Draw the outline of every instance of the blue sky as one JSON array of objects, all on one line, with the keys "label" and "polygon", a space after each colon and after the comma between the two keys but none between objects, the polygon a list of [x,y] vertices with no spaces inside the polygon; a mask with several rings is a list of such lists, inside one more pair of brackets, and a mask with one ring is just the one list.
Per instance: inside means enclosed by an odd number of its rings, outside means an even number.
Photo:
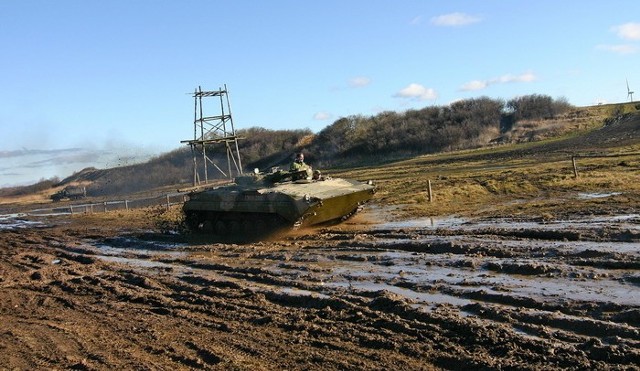
[{"label": "blue sky", "polygon": [[372,115],[385,110],[401,111],[482,96],[505,99],[528,94],[542,94],[564,98],[576,106],[627,100],[626,80],[640,95],[640,1],[502,1],[496,0],[438,1],[327,0],[314,2],[287,0],[260,1],[60,0],[7,0],[0,2],[0,171],[0,186],[29,183],[56,175],[64,177],[87,166],[108,167],[127,164],[180,147],[180,140],[193,138],[193,89],[215,90],[227,84],[236,129],[259,126],[271,129],[309,128],[316,133],[344,115]]}]

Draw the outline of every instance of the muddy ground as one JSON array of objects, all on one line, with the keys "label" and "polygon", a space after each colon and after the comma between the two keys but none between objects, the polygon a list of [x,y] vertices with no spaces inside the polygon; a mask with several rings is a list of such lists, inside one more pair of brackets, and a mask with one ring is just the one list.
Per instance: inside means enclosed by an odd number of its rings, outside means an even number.
[{"label": "muddy ground", "polygon": [[461,369],[637,369],[640,364],[640,214],[612,210],[595,215],[572,215],[550,221],[529,219],[444,217],[439,219],[387,220],[389,212],[373,205],[345,223],[320,229],[302,231],[270,241],[242,245],[217,243],[165,231],[133,214],[124,212],[101,215],[24,218],[17,215],[0,218],[0,369],[67,369],[90,370],[121,369],[258,369],[387,370]]}]

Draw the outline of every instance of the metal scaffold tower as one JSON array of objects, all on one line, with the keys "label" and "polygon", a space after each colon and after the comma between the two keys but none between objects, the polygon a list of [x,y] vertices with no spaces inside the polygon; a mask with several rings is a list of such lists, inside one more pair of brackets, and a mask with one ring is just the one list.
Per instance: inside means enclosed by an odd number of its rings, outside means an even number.
[{"label": "metal scaffold tower", "polygon": [[[191,148],[193,155],[193,186],[209,183],[208,166],[210,164],[227,178],[232,179],[235,173],[239,175],[243,174],[238,142],[232,118],[227,88],[225,83],[224,89],[220,88],[216,91],[202,91],[200,86],[193,92],[194,102],[194,119],[193,124],[194,136],[192,140],[184,140],[180,143],[187,143]],[[211,154],[216,145],[223,145],[226,151],[227,169],[225,173],[208,155],[208,150]],[[219,115],[206,116],[203,104],[204,98],[214,98],[208,101],[219,99]],[[199,164],[199,157],[202,161],[202,175],[205,179],[200,179]]]}]

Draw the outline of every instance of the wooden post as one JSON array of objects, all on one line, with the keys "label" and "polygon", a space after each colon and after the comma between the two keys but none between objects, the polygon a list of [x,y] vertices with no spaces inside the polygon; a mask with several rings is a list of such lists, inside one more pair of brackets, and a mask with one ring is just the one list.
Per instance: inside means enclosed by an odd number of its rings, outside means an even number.
[{"label": "wooden post", "polygon": [[128,210],[129,210],[128,205],[128,200],[123,201],[125,202],[125,209]]},{"label": "wooden post", "polygon": [[106,214],[107,210],[107,203],[105,200],[104,205],[104,211]]},{"label": "wooden post", "polygon": [[578,175],[576,161],[576,156],[572,156],[572,162],[573,168],[574,178],[578,178]]},{"label": "wooden post", "polygon": [[166,196],[167,204],[166,202],[167,208],[168,211],[170,207],[170,197],[168,193]]},{"label": "wooden post", "polygon": [[431,202],[433,201],[433,197],[431,184],[431,180],[428,180],[428,196],[429,202]]}]

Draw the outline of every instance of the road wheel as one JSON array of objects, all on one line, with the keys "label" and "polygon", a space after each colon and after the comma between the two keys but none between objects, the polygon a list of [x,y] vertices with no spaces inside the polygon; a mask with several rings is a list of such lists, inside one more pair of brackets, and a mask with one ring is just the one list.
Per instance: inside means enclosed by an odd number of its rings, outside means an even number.
[{"label": "road wheel", "polygon": [[230,235],[234,236],[238,236],[242,231],[242,226],[240,222],[234,220],[229,222],[229,231]]},{"label": "road wheel", "polygon": [[254,224],[255,224],[254,229],[255,229],[254,233],[257,235],[262,235],[266,233],[267,231],[267,224],[264,219],[259,219],[257,220],[256,220]]},{"label": "road wheel", "polygon": [[226,235],[228,233],[228,229],[226,224],[224,221],[220,220],[219,220],[215,222],[214,226],[214,230],[215,234],[222,236]]},{"label": "road wheel", "polygon": [[200,217],[198,213],[196,212],[190,212],[186,214],[185,222],[186,224],[189,229],[193,231],[197,231],[203,228],[201,224],[202,222]]}]

